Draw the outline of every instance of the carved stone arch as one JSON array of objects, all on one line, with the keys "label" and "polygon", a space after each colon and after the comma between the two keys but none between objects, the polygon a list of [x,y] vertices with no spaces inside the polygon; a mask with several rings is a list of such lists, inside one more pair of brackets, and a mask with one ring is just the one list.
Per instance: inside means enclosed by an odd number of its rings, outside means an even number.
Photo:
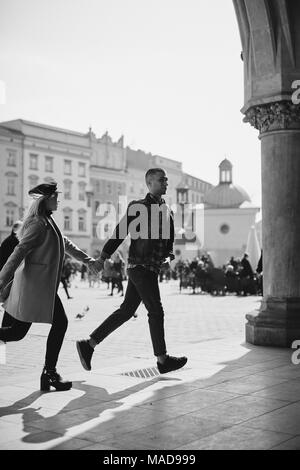
[{"label": "carved stone arch", "polygon": [[261,105],[283,100],[290,100],[292,92],[291,83],[300,76],[299,22],[300,14],[300,2],[296,0],[233,0],[239,27],[243,51],[245,86],[245,102],[242,110],[245,114],[252,106]]}]

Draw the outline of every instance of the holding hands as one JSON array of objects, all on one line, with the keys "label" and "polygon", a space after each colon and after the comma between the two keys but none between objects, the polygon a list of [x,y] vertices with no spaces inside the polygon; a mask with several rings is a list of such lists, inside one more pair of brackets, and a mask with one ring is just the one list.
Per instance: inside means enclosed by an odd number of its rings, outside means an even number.
[{"label": "holding hands", "polygon": [[104,266],[104,262],[103,259],[99,258],[95,259],[93,259],[88,262],[88,267],[92,274],[96,275],[97,274],[102,270]]}]

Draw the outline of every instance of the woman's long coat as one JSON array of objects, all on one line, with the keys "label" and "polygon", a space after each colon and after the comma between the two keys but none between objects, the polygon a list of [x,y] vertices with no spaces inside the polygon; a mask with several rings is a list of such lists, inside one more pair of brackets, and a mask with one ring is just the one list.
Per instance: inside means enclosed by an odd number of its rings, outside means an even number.
[{"label": "woman's long coat", "polygon": [[13,277],[12,286],[8,297],[3,305],[6,311],[12,316],[20,321],[27,322],[52,323],[55,298],[60,281],[65,251],[80,261],[85,263],[92,259],[67,238],[63,236],[52,217],[44,217],[40,216],[34,218],[26,229],[21,240],[7,261],[0,273],[0,279],[6,286]]}]

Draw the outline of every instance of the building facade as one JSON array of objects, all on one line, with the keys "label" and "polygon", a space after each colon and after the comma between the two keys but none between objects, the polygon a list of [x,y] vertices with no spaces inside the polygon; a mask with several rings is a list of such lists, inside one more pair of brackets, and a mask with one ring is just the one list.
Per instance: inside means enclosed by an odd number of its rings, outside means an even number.
[{"label": "building facade", "polygon": [[[19,119],[1,123],[1,137],[6,132],[16,132],[20,139],[15,138],[15,145],[1,145],[1,150],[4,154],[4,160],[1,153],[1,161],[7,162],[10,157],[12,162],[15,154],[17,166],[7,172],[6,207],[15,208],[14,217],[20,218],[28,208],[31,200],[27,193],[32,187],[45,182],[49,182],[54,179],[58,184],[58,189],[62,192],[59,196],[59,209],[55,215],[55,219],[62,231],[84,250],[89,251],[91,236],[91,206],[87,191],[90,179],[90,166],[91,152],[88,135]],[[19,214],[16,208],[13,204],[17,205],[19,209]],[[4,229],[9,227],[1,227],[1,234]]]},{"label": "building facade", "polygon": [[90,176],[92,216],[92,232],[91,251],[94,256],[98,256],[107,238],[111,236],[116,223],[124,210],[123,206],[120,205],[121,200],[125,197],[127,190],[126,157],[126,150],[123,143],[123,136],[116,142],[113,141],[107,132],[100,138],[96,138],[95,134],[90,130],[89,135],[92,152],[90,164]]},{"label": "building facade", "polygon": [[23,197],[23,180],[22,176],[23,170],[23,149],[24,135],[19,131],[0,126],[0,176],[1,180],[0,189],[0,241],[10,234],[14,221],[22,217],[24,204]]},{"label": "building facade", "polygon": [[[129,202],[143,198],[148,191],[145,181],[145,173],[149,168],[158,167],[165,169],[169,179],[166,202],[172,206],[176,213],[177,187],[184,179],[189,189],[189,203],[202,202],[204,195],[212,185],[191,175],[183,173],[181,162],[124,146],[123,135],[115,143],[106,131],[99,139],[91,129],[86,133],[81,133],[19,119],[0,123],[0,205],[0,242],[10,233],[13,222],[21,217],[28,208],[31,200],[28,196],[28,190],[39,184],[53,180],[57,181],[60,192],[58,210],[55,214],[55,218],[62,231],[76,243],[79,247],[95,256],[99,254],[105,242],[111,235],[116,224],[124,213]],[[119,247],[125,257],[128,248],[128,240]]]}]

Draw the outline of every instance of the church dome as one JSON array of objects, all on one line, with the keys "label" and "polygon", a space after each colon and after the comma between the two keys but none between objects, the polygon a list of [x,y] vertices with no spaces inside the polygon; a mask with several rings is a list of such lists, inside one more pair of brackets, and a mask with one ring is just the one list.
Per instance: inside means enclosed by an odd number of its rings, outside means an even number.
[{"label": "church dome", "polygon": [[228,159],[224,159],[219,166],[220,176],[219,180],[219,184],[213,188],[205,195],[204,200],[204,204],[209,208],[237,208],[241,206],[245,201],[251,202],[250,197],[244,189],[237,185],[233,184],[232,179],[232,171],[233,167],[231,163]]},{"label": "church dome", "polygon": [[204,203],[208,206],[215,208],[235,208],[239,207],[246,201],[251,202],[250,197],[244,189],[237,185],[225,183],[221,183],[210,190],[206,195],[204,199]]}]

